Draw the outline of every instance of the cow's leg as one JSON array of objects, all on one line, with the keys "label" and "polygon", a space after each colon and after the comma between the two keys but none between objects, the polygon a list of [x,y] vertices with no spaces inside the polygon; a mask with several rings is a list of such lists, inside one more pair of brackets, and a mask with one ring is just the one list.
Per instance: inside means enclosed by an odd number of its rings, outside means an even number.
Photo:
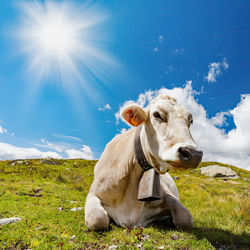
[{"label": "cow's leg", "polygon": [[87,197],[85,205],[85,223],[87,226],[89,230],[97,231],[98,230],[104,230],[108,229],[109,223],[109,217],[106,211],[102,205],[101,201],[99,198],[92,194],[89,194]]},{"label": "cow's leg", "polygon": [[153,221],[158,221],[166,224],[170,217],[172,217],[173,222],[177,229],[187,230],[192,228],[193,224],[193,219],[190,213],[187,208],[185,208],[179,200],[179,196],[177,188],[171,176],[167,173],[164,175],[160,175],[161,190],[162,192],[162,199],[158,201],[149,202],[145,202],[143,208],[142,214],[140,219],[139,224],[145,226],[150,225]]},{"label": "cow's leg", "polygon": [[163,175],[160,175],[160,179],[162,191],[163,203],[166,209],[171,211],[172,218],[175,225],[177,229],[187,230],[192,228],[193,224],[193,218],[191,214],[186,207],[185,208],[179,200],[179,194],[176,185],[171,176],[167,173]]},{"label": "cow's leg", "polygon": [[166,194],[164,198],[166,207],[168,209],[171,211],[172,218],[175,225],[177,229],[185,230],[189,230],[192,229],[193,225],[193,218],[191,214],[185,206],[183,206],[181,202],[176,198],[170,194]]}]

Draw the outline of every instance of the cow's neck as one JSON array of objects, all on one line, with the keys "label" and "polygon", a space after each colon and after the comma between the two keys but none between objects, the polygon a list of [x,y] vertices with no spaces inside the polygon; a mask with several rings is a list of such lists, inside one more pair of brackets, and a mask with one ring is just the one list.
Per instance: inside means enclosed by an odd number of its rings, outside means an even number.
[{"label": "cow's neck", "polygon": [[145,171],[149,170],[149,169],[153,168],[146,158],[146,157],[143,150],[141,142],[141,138],[140,137],[142,126],[136,128],[134,142],[135,156],[137,161],[142,169]]},{"label": "cow's neck", "polygon": [[153,155],[150,153],[151,151],[148,145],[150,144],[147,142],[148,138],[147,137],[147,133],[144,126],[141,126],[140,132],[140,136],[141,146],[144,153],[146,159],[150,166],[151,166],[158,172],[160,172],[160,166],[159,164]]}]

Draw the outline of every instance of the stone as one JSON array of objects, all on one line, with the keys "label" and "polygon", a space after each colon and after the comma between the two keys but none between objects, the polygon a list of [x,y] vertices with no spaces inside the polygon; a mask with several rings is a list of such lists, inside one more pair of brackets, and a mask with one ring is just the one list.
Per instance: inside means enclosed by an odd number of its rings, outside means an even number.
[{"label": "stone", "polygon": [[211,166],[203,167],[201,169],[201,174],[203,174],[210,177],[222,177],[233,178],[237,178],[239,177],[236,172],[234,172],[231,168],[227,167],[225,167],[217,165],[209,165]]},{"label": "stone", "polygon": [[182,237],[176,234],[172,234],[171,237],[172,240],[177,240],[181,238]]},{"label": "stone", "polygon": [[178,176],[174,176],[172,177],[174,180],[178,180],[180,178]]},{"label": "stone", "polygon": [[82,210],[84,208],[82,207],[76,207],[69,210],[71,211],[75,211]]},{"label": "stone", "polygon": [[8,218],[4,218],[0,219],[0,225],[5,225],[11,223],[15,223],[21,221],[22,219],[18,217],[12,217]]},{"label": "stone", "polygon": [[108,248],[110,250],[119,248],[118,247],[118,245],[110,245]]},{"label": "stone", "polygon": [[50,165],[61,165],[63,164],[54,159],[49,157],[47,157],[43,159],[39,162]]},{"label": "stone", "polygon": [[63,209],[62,207],[61,207],[59,207],[57,208],[60,213]]}]

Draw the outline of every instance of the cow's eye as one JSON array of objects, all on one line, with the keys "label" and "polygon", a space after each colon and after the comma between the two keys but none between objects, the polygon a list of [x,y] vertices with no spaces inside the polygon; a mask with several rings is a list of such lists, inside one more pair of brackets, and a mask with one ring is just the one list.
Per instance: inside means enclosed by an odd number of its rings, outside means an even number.
[{"label": "cow's eye", "polygon": [[153,115],[155,118],[162,119],[162,118],[159,113],[160,112],[154,112]]},{"label": "cow's eye", "polygon": [[191,119],[190,124],[193,124],[193,119]]},{"label": "cow's eye", "polygon": [[156,119],[159,119],[164,122],[167,122],[167,120],[162,117],[159,113],[160,112],[154,112],[153,115]]}]

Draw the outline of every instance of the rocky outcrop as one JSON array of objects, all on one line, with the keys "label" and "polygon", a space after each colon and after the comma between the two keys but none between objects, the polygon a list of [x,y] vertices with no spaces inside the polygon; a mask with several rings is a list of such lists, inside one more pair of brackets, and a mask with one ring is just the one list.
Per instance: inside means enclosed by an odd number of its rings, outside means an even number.
[{"label": "rocky outcrop", "polygon": [[201,174],[203,174],[210,177],[222,177],[233,178],[237,178],[239,177],[236,172],[234,172],[231,168],[227,167],[225,167],[217,165],[210,165],[212,166],[202,167],[201,170]]},{"label": "rocky outcrop", "polygon": [[11,223],[15,223],[21,221],[21,218],[17,217],[12,217],[8,218],[4,218],[0,219],[0,225],[3,225]]}]

